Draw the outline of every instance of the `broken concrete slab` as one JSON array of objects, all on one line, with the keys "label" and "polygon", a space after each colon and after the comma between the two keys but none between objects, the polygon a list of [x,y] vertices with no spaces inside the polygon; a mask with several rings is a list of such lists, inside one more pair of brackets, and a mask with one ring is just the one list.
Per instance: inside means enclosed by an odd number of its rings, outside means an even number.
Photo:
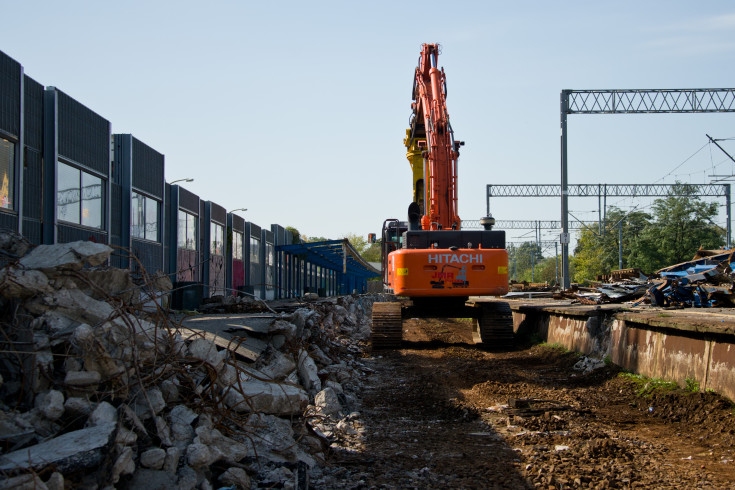
[{"label": "broken concrete slab", "polygon": [[105,456],[104,449],[110,445],[117,425],[115,422],[87,428],[67,433],[50,440],[31,447],[18,450],[5,455],[0,455],[0,471],[27,470],[39,470],[46,467],[53,466],[60,472],[77,471],[97,466]]},{"label": "broken concrete slab", "polygon": [[296,335],[297,331],[297,327],[292,323],[282,320],[277,320],[270,325],[268,333],[271,335],[276,335],[280,334],[285,336],[287,341],[293,339]]},{"label": "broken concrete slab", "polygon": [[196,468],[207,467],[216,461],[217,456],[210,449],[206,444],[198,443],[192,443],[186,449],[186,460],[189,466]]},{"label": "broken concrete slab", "polygon": [[118,413],[116,408],[108,402],[103,401],[98,404],[89,416],[88,423],[91,426],[95,426],[104,425],[117,422],[118,417]]},{"label": "broken concrete slab", "polygon": [[206,362],[212,366],[217,372],[221,369],[227,357],[227,350],[219,351],[215,342],[211,340],[203,338],[199,338],[194,340],[189,344],[188,348],[190,356]]},{"label": "broken concrete slab", "polygon": [[68,243],[49,245],[40,245],[32,250],[19,261],[20,265],[28,269],[37,269],[46,272],[54,272],[60,270],[81,270],[85,264],[94,267],[105,263],[109,258],[113,250],[109,246],[88,241],[77,241]]},{"label": "broken concrete slab", "polygon": [[315,460],[296,443],[294,432],[290,422],[285,419],[276,416],[260,413],[250,415],[247,421],[246,425],[251,433],[246,442],[248,449],[248,458],[253,459],[259,458],[276,463],[291,463],[302,462],[311,467],[315,465]]},{"label": "broken concrete slab", "polygon": [[24,299],[43,294],[50,294],[53,290],[49,284],[48,278],[43,272],[36,270],[25,270],[17,268],[6,268],[0,271],[0,291],[3,296],[7,298]]},{"label": "broken concrete slab", "polygon": [[35,405],[46,418],[53,421],[57,420],[64,414],[64,397],[63,393],[57,390],[49,390],[48,392],[42,393],[36,396]]},{"label": "broken concrete slab", "polygon": [[270,349],[262,356],[261,363],[263,364],[259,369],[259,371],[272,380],[283,380],[297,368],[296,363],[290,355],[285,354],[278,350],[274,349]]},{"label": "broken concrete slab", "polygon": [[[200,337],[213,341],[216,345],[222,348],[227,349],[247,360],[255,361],[267,347],[267,343],[261,340],[250,337],[244,338],[235,338],[231,336],[223,336],[201,329],[195,329],[188,327],[180,330],[185,339],[189,340]],[[189,325],[189,321],[185,321],[184,324]]]},{"label": "broken concrete slab", "polygon": [[336,415],[341,412],[342,408],[336,393],[331,387],[327,387],[316,394],[315,399],[315,404],[320,413],[327,415]]},{"label": "broken concrete slab", "polygon": [[141,453],[140,458],[140,462],[143,467],[151,469],[158,470],[163,467],[166,455],[166,450],[159,448],[151,448]]},{"label": "broken concrete slab", "polygon": [[267,414],[286,415],[293,415],[302,413],[308,403],[308,395],[304,389],[296,385],[263,381],[252,377],[246,373],[240,373],[240,382],[226,389],[224,401],[227,406],[238,412],[262,412]]},{"label": "broken concrete slab", "polygon": [[247,446],[235,440],[225,436],[218,430],[201,426],[196,429],[197,435],[194,440],[194,444],[200,443],[206,445],[216,456],[216,461],[223,460],[233,464],[237,463],[247,455],[248,451]]},{"label": "broken concrete slab", "polygon": [[299,377],[305,389],[314,394],[322,389],[321,381],[318,375],[318,369],[315,363],[306,350],[300,349],[298,356],[298,363],[297,365]]},{"label": "broken concrete slab", "polygon": [[153,388],[148,390],[138,392],[134,399],[134,402],[132,407],[137,416],[142,420],[146,420],[158,414],[166,407],[166,403],[163,397],[161,390],[157,388]]},{"label": "broken concrete slab", "polygon": [[86,323],[92,325],[96,325],[102,323],[112,317],[114,312],[114,308],[106,302],[93,299],[82,291],[78,289],[64,289],[60,290],[55,290],[48,294],[25,303],[25,307],[34,314],[42,314],[51,309],[56,310],[59,314],[82,323]]},{"label": "broken concrete slab", "polygon": [[14,477],[5,479],[0,482],[0,490],[48,490],[48,486],[35,474],[25,474]]},{"label": "broken concrete slab", "polygon": [[134,283],[130,275],[130,271],[125,269],[108,268],[110,269],[90,270],[85,275],[90,284],[85,284],[79,288],[94,298],[99,300],[103,300],[109,297],[114,297],[118,298],[125,303],[131,303],[138,293],[138,288]]},{"label": "broken concrete slab", "polygon": [[120,476],[134,473],[136,467],[135,465],[133,449],[130,447],[124,447],[113,464],[111,472],[111,479],[112,483],[118,483]]},{"label": "broken concrete slab", "polygon": [[4,230],[0,232],[0,250],[13,257],[19,258],[24,256],[31,247],[31,243],[21,235],[14,232]]}]

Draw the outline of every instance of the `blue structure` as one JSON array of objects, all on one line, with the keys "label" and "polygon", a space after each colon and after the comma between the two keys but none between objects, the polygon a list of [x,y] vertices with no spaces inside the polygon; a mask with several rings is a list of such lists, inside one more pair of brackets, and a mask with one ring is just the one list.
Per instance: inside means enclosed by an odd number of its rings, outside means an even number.
[{"label": "blue structure", "polygon": [[179,186],[165,183],[165,156],[130,134],[113,134],[110,122],[57,88],[44,86],[25,75],[22,65],[0,51],[0,227],[15,230],[36,245],[88,240],[111,245],[115,250],[109,265],[129,269],[138,274],[163,272],[196,297],[244,293],[267,299],[296,297],[310,290],[323,296],[365,291],[367,278],[380,276],[378,272],[363,261],[346,240],[294,244],[293,234],[280,225],[272,224],[269,229],[258,226]]},{"label": "blue structure", "polygon": [[349,294],[353,292],[363,293],[367,291],[367,280],[376,277],[380,274],[361,257],[347,239],[333,240],[310,243],[302,243],[278,246],[276,250],[292,260],[288,261],[287,275],[296,271],[301,277],[309,290],[314,290],[314,277],[301,268],[294,259],[303,260],[319,269],[315,276],[317,292],[324,292],[320,295],[334,295]]}]

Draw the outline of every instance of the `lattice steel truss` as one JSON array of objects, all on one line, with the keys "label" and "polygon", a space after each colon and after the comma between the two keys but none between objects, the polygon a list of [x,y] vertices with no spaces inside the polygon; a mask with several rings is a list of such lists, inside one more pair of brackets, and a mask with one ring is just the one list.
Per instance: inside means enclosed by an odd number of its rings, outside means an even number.
[{"label": "lattice steel truss", "polygon": [[532,243],[537,245],[540,247],[547,247],[557,245],[559,241],[549,240],[526,240],[524,241],[510,241],[505,243],[508,245],[520,245],[528,243]]},{"label": "lattice steel truss", "polygon": [[[552,220],[497,220],[494,228],[499,230],[522,229],[542,229],[561,230],[561,222]],[[598,226],[598,221],[572,221],[570,224],[570,229],[580,229]],[[483,229],[479,220],[462,220],[462,229]]]},{"label": "lattice steel truss", "polygon": [[735,89],[729,88],[720,89],[674,89],[652,90],[569,90],[565,91],[568,95],[568,105],[567,114],[614,114],[637,113],[680,113],[735,112]]},{"label": "lattice steel truss", "polygon": [[[570,197],[585,197],[598,196],[621,197],[656,197],[677,196],[694,194],[704,197],[719,197],[728,195],[729,184],[576,184],[567,184],[567,192]],[[487,185],[488,214],[489,212],[489,201],[491,197],[559,197],[563,194],[561,185],[533,184],[520,184],[518,185]]]}]

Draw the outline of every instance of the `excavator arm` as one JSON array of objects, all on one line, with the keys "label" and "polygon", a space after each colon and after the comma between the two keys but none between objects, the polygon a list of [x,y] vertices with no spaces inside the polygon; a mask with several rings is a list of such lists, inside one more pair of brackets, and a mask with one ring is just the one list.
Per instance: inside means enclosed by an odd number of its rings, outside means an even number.
[{"label": "excavator arm", "polygon": [[421,214],[421,229],[426,230],[449,229],[460,229],[461,221],[458,215],[457,196],[457,165],[459,154],[459,148],[464,142],[455,141],[447,110],[446,99],[446,76],[443,69],[437,67],[440,48],[438,44],[423,44],[418,65],[415,70],[412,93],[412,119],[404,143],[407,148],[407,157],[411,165],[413,173],[414,202],[418,203]]}]

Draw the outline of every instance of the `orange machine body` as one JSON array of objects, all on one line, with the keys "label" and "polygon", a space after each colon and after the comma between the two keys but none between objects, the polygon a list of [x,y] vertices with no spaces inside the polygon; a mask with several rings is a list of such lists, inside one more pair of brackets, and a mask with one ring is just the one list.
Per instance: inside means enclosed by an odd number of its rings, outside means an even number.
[{"label": "orange machine body", "polygon": [[461,297],[491,295],[505,295],[508,291],[508,255],[506,249],[486,249],[468,248],[464,249],[401,249],[391,252],[388,256],[385,278],[387,284],[398,296],[417,297]]}]

